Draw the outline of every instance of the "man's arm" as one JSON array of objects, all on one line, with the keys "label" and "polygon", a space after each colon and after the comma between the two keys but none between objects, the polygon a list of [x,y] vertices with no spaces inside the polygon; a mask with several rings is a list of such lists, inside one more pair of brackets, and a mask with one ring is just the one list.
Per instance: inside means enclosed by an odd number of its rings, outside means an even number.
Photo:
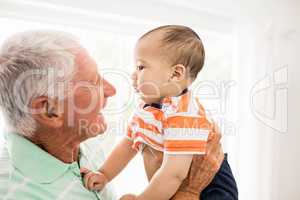
[{"label": "man's arm", "polygon": [[171,200],[199,200],[200,192],[207,187],[207,186],[212,180],[219,169],[224,158],[224,155],[220,141],[221,135],[217,125],[213,124],[213,127],[208,139],[207,147],[207,151],[205,156],[194,156],[188,178],[184,180],[184,181],[177,192]]}]

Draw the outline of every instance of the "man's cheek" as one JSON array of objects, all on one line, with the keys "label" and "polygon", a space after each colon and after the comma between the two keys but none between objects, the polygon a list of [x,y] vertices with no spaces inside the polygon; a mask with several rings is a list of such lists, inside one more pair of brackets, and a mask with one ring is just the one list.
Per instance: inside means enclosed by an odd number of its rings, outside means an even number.
[{"label": "man's cheek", "polygon": [[92,94],[88,91],[86,90],[79,93],[75,96],[74,103],[74,105],[77,110],[81,110],[84,111],[84,110],[89,108],[92,104],[93,103],[92,100],[93,102]]}]

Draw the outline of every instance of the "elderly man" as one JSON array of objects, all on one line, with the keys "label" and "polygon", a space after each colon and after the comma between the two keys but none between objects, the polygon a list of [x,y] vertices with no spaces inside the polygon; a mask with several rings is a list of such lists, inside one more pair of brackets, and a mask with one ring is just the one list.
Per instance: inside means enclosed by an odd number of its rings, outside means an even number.
[{"label": "elderly man", "polygon": [[[106,129],[106,124],[100,111],[105,107],[107,99],[116,93],[115,88],[106,80],[99,75],[97,65],[84,48],[70,35],[60,32],[31,31],[17,34],[6,41],[2,47],[0,54],[0,105],[9,129],[6,135],[9,165],[9,172],[0,172],[0,199],[19,200],[34,199],[38,200],[67,199],[77,200],[100,199],[104,200],[116,199],[113,191],[108,187],[99,193],[86,190],[83,184],[79,168],[84,167],[97,170],[103,160],[99,160],[102,154],[101,149],[91,149],[88,139],[103,133]],[[202,158],[195,158],[190,171],[190,175],[173,198],[178,200],[199,199],[199,194],[212,181],[224,158],[221,147],[219,131],[215,129],[207,147],[207,155]],[[147,150],[144,155],[147,159]]]}]

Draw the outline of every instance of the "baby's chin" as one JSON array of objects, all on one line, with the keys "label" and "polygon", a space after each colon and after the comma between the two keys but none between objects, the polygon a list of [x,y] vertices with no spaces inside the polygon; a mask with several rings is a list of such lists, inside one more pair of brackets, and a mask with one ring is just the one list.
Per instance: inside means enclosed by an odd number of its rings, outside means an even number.
[{"label": "baby's chin", "polygon": [[135,92],[138,94],[140,99],[147,104],[156,103],[160,102],[163,97],[162,97],[159,95],[156,94],[152,95],[154,94],[149,94],[149,93],[142,90],[140,90],[136,88],[135,87]]},{"label": "baby's chin", "polygon": [[155,97],[157,98],[153,97],[149,97],[141,95],[141,100],[147,104],[158,103],[161,101],[162,97]]}]

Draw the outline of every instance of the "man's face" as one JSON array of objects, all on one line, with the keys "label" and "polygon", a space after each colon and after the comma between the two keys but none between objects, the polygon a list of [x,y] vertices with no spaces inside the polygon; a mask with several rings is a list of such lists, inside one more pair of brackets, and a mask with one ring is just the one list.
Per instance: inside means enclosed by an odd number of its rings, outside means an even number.
[{"label": "man's face", "polygon": [[68,124],[64,123],[69,127],[73,127],[83,138],[93,137],[105,132],[107,126],[101,111],[106,105],[107,98],[113,96],[116,92],[114,86],[100,76],[95,62],[89,55],[86,50],[82,49],[75,59],[76,64],[74,77],[72,81],[72,91],[65,103],[67,104],[67,111],[65,113],[65,119],[67,119]]}]

